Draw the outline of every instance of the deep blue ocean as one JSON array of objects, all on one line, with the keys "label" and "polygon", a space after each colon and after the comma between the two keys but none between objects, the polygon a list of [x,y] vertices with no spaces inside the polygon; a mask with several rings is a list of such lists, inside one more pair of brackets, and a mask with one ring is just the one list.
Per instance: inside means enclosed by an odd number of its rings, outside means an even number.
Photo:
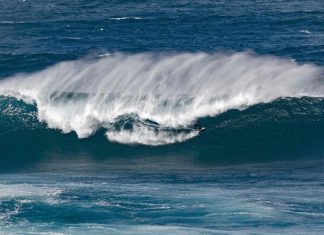
[{"label": "deep blue ocean", "polygon": [[202,0],[155,1],[101,0],[0,0],[0,234],[323,234],[324,226],[324,1],[320,0],[248,0],[244,1]]}]

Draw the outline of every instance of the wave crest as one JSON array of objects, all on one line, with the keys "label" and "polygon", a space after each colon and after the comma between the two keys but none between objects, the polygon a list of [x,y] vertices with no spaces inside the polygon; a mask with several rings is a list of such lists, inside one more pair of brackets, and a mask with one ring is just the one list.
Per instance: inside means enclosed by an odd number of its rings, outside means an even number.
[{"label": "wave crest", "polygon": [[[42,71],[30,74],[19,74],[0,81],[0,95],[13,96],[36,104],[38,112],[38,119],[47,123],[48,127],[58,129],[65,133],[75,131],[80,139],[93,135],[99,128],[106,128],[108,140],[126,143],[135,143],[153,145],[169,144],[183,141],[198,135],[198,131],[192,126],[198,118],[217,115],[231,109],[241,109],[259,103],[270,102],[280,97],[323,96],[322,68],[311,64],[300,65],[293,61],[267,56],[258,56],[249,52],[230,54],[187,53],[167,54],[160,54],[144,53],[132,55],[117,53],[95,60],[82,60],[60,63]],[[122,115],[137,115],[140,120],[149,120],[158,126],[154,129],[144,124],[135,123],[132,129],[111,129],[112,124],[116,123]],[[184,128],[191,131],[176,131]]]}]

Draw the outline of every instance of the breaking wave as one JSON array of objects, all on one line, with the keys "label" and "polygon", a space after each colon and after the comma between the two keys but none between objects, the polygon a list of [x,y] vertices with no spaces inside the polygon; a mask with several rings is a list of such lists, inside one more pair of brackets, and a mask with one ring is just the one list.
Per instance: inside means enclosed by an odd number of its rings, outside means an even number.
[{"label": "breaking wave", "polygon": [[159,54],[150,53],[132,54],[115,53],[98,59],[83,59],[75,61],[63,62],[38,72],[30,74],[19,74],[0,80],[0,95],[16,97],[28,103],[35,104],[37,108],[37,117],[39,121],[46,123],[49,128],[58,129],[65,133],[75,131],[79,138],[85,138],[95,134],[100,129],[105,129],[107,138],[111,141],[129,144],[162,145],[185,141],[198,135],[202,129],[196,121],[203,117],[215,116],[231,109],[243,109],[259,103],[267,103],[282,97],[320,97],[324,96],[323,68],[309,64],[299,64],[293,61],[270,56],[259,56],[251,52],[241,52],[239,53],[193,53]]}]

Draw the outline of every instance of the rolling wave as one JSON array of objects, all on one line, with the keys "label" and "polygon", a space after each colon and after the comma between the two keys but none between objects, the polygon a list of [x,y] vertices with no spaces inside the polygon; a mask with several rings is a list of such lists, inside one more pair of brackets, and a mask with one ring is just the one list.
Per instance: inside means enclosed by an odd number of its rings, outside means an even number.
[{"label": "rolling wave", "polygon": [[106,136],[110,141],[128,144],[162,145],[185,141],[200,134],[200,127],[197,128],[197,120],[206,117],[216,116],[232,109],[243,109],[261,103],[268,103],[283,97],[320,97],[324,96],[323,68],[309,64],[302,65],[292,61],[269,56],[259,56],[250,52],[230,53],[192,53],[160,54],[144,53],[131,55],[127,54],[117,53],[95,60],[85,59],[60,63],[44,70],[30,74],[19,74],[0,81],[0,95],[14,97],[30,104],[35,104],[34,117],[52,129],[59,129],[64,133],[75,132],[79,138],[85,138],[95,134],[100,129],[106,129]]}]

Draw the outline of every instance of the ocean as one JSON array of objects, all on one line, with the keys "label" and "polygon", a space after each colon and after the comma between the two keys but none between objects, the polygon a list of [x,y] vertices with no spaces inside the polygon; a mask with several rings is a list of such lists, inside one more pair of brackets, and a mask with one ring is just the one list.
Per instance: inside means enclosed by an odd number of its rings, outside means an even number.
[{"label": "ocean", "polygon": [[324,69],[324,2],[317,0],[298,1],[294,0],[223,1],[201,0],[156,1],[100,0],[1,0],[0,5],[0,234],[323,234],[324,228]]}]

